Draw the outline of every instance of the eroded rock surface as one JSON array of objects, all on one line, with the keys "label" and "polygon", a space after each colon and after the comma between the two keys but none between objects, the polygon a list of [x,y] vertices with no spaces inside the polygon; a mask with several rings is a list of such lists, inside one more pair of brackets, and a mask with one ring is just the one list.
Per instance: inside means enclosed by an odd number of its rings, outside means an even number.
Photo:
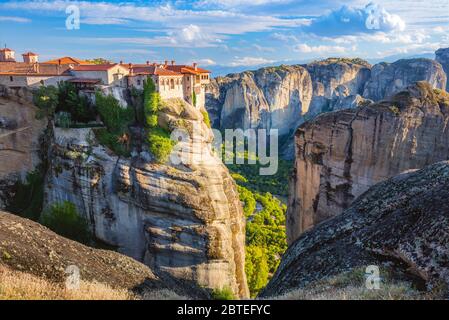
[{"label": "eroded rock surface", "polygon": [[14,186],[18,180],[25,180],[27,173],[33,171],[40,162],[41,139],[45,129],[47,120],[36,120],[36,110],[38,109],[29,102],[30,96],[23,89],[17,94],[8,90],[0,88],[0,194],[0,208],[6,208],[13,197],[15,193]]},{"label": "eroded rock surface", "polygon": [[342,59],[330,58],[325,60],[315,62],[305,65],[311,76],[313,84],[313,98],[309,112],[309,116],[314,116],[321,113],[336,110],[353,107],[354,105],[352,101],[359,99],[359,95],[363,94],[365,83],[369,80],[371,71],[370,70],[371,66],[365,61],[358,59]]},{"label": "eroded rock surface", "polygon": [[296,158],[294,171],[290,184],[290,196],[287,217],[287,232],[289,243],[293,242],[302,232],[327,219],[339,214],[351,205],[352,201],[373,185],[409,169],[418,169],[433,163],[449,159],[449,146],[447,142],[449,138],[449,94],[440,90],[434,90],[428,83],[421,82],[394,96],[391,100],[358,108],[323,114],[312,121],[306,123],[297,130],[295,140]]},{"label": "eroded rock surface", "polygon": [[159,275],[155,273],[148,267],[128,257],[112,251],[94,249],[62,237],[39,224],[2,211],[0,211],[0,265],[4,264],[12,269],[32,274],[57,283],[64,283],[67,277],[66,270],[69,266],[76,266],[80,272],[80,278],[84,281],[93,281],[103,283],[115,288],[121,288],[133,291],[146,290],[156,290],[167,289],[177,294],[195,298],[207,298],[207,294],[201,290],[163,274]]},{"label": "eroded rock surface", "polygon": [[421,58],[422,59],[404,59],[391,63],[379,63],[372,67],[370,80],[366,83],[363,95],[366,98],[376,101],[388,98],[418,81],[425,81],[431,84],[433,88],[446,89],[447,77],[440,63],[434,60]]},{"label": "eroded rock surface", "polygon": [[449,283],[449,268],[448,264],[449,248],[449,191],[449,162],[441,162],[427,167],[421,170],[405,173],[373,186],[340,215],[317,226],[299,237],[287,250],[275,275],[261,294],[262,297],[278,296],[293,290],[305,287],[314,282],[357,269],[365,270],[368,265],[378,266],[382,270],[394,270],[393,278],[400,274],[422,289],[432,290],[446,288],[446,297]]},{"label": "eroded rock surface", "polygon": [[306,69],[300,66],[279,66],[281,67],[264,68],[254,71],[249,71],[216,78],[214,82],[209,86],[206,105],[213,110],[212,114],[220,117],[220,128],[240,128],[244,130],[252,128],[275,129],[279,129],[279,135],[286,135],[296,128],[301,121],[304,114],[308,111],[312,96],[312,84],[310,76]]},{"label": "eroded rock surface", "polygon": [[52,146],[52,162],[47,176],[46,193],[46,203],[52,203],[68,200],[74,203],[81,214],[89,220],[96,237],[110,245],[116,246],[120,252],[142,261],[153,269],[165,272],[179,279],[191,281],[210,288],[230,287],[238,297],[248,297],[248,290],[244,271],[245,251],[245,219],[235,184],[225,166],[211,152],[212,133],[203,122],[203,117],[197,109],[177,100],[168,105],[159,118],[161,125],[173,129],[182,127],[190,133],[195,125],[200,134],[190,137],[189,141],[177,144],[185,149],[184,156],[203,157],[201,161],[184,165],[164,165],[153,163],[145,153],[129,159],[118,158],[96,143],[91,129],[66,130],[55,128],[55,140]]}]

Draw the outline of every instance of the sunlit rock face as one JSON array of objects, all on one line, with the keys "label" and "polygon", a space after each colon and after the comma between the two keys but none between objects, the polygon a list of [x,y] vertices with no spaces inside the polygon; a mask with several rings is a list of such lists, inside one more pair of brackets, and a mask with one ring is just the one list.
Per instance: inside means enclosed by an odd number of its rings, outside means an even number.
[{"label": "sunlit rock face", "polygon": [[255,71],[249,71],[216,78],[208,88],[206,105],[208,110],[212,110],[213,117],[222,129],[228,128],[255,129],[261,128],[266,129],[278,129],[281,136],[291,133],[301,122],[304,114],[308,111],[312,96],[312,84],[310,76],[305,68],[298,66],[282,66],[278,67],[264,68]]},{"label": "sunlit rock face", "polygon": [[449,149],[448,145],[449,131],[447,124],[449,120],[449,95],[442,91],[434,91],[429,83],[419,82],[394,96],[390,100],[357,108],[322,114],[312,121],[305,123],[297,130],[295,138],[295,152],[296,156],[294,172],[290,184],[290,196],[287,217],[287,231],[289,243],[293,242],[300,234],[321,222],[337,215],[350,206],[354,199],[363,193],[372,185],[409,169],[417,169],[436,162],[449,159]]},{"label": "sunlit rock face", "polygon": [[244,271],[245,251],[245,220],[236,186],[227,169],[211,151],[212,132],[204,123],[202,113],[195,108],[179,101],[168,102],[160,117],[160,125],[171,129],[182,128],[190,132],[196,126],[196,135],[188,135],[189,139],[178,144],[184,150],[178,150],[179,155],[201,159],[179,165],[154,163],[148,153],[136,154],[130,159],[119,158],[98,144],[90,129],[66,130],[56,128],[52,149],[52,157],[45,190],[46,204],[67,200],[73,202],[81,214],[87,218],[97,238],[110,245],[118,247],[118,251],[145,263],[156,270],[169,273],[179,279],[196,283],[209,288],[219,288],[230,287],[238,297],[248,297],[248,290]]},{"label": "sunlit rock face", "polygon": [[447,78],[445,73],[441,64],[434,60],[421,58],[422,59],[405,59],[397,61],[393,63],[379,63],[372,67],[370,80],[366,83],[363,95],[366,98],[376,101],[388,98],[418,81],[427,81],[433,88],[446,89]]},{"label": "sunlit rock face", "polygon": [[370,76],[370,70],[371,66],[365,61],[358,59],[332,58],[311,63],[305,66],[309,72],[311,76],[313,84],[313,99],[308,113],[309,117],[318,115],[323,112],[327,112],[340,109],[355,107],[351,101],[359,99],[359,95],[363,94],[364,87]]},{"label": "sunlit rock face", "polygon": [[[367,270],[367,266],[376,266],[382,279],[389,279],[380,286],[390,284],[394,281],[409,282],[421,289],[423,295],[441,290],[442,296],[448,296],[449,268],[447,263],[449,232],[449,162],[441,162],[426,167],[421,170],[404,173],[373,186],[350,205],[342,214],[320,224],[302,235],[292,243],[282,258],[280,265],[272,279],[260,295],[264,298],[283,295],[294,290],[318,290],[321,281],[348,273],[353,275]],[[341,287],[344,281],[331,287],[321,288],[325,291],[335,290],[335,286]],[[432,121],[440,121],[435,117]],[[387,277],[386,270],[390,272]]]}]

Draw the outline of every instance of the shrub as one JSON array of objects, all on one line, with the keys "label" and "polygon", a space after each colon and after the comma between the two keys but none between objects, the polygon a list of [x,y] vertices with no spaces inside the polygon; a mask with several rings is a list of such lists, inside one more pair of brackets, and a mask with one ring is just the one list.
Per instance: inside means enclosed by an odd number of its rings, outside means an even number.
[{"label": "shrub", "polygon": [[170,155],[175,144],[175,142],[170,138],[170,134],[165,130],[161,128],[157,127],[156,128],[152,128],[148,130],[148,138],[147,140],[149,145],[149,149],[155,158],[157,162],[162,163],[167,162]]},{"label": "shrub", "polygon": [[33,102],[39,109],[36,116],[39,119],[46,117],[52,118],[56,110],[58,103],[58,89],[53,86],[40,86],[33,94]]},{"label": "shrub", "polygon": [[211,295],[213,300],[235,300],[235,297],[233,291],[228,287],[224,287],[220,289],[215,289],[213,290]]},{"label": "shrub", "polygon": [[56,114],[55,121],[56,126],[63,128],[70,128],[71,124],[71,114],[67,112],[61,111]]},{"label": "shrub", "polygon": [[96,136],[100,143],[108,147],[118,155],[128,157],[130,154],[129,145],[122,137],[128,137],[128,142],[130,135],[128,131],[128,126],[134,119],[134,111],[130,108],[122,108],[117,100],[112,95],[104,96],[98,91],[96,94],[96,105],[101,118],[107,129],[99,129],[95,131]]},{"label": "shrub", "polygon": [[211,124],[208,112],[206,111],[201,111],[201,112],[203,116],[204,123],[210,128],[211,128]]},{"label": "shrub", "polygon": [[64,201],[63,203],[57,203],[52,205],[46,210],[42,214],[40,221],[43,224],[53,231],[63,236],[76,241],[87,244],[91,241],[91,236],[87,220],[78,213],[74,204],[68,201]]}]

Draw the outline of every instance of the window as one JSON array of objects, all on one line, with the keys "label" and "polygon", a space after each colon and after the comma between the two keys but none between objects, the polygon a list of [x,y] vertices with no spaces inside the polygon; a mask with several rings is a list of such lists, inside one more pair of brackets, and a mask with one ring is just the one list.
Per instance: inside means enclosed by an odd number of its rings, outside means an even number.
[{"label": "window", "polygon": [[175,88],[175,84],[174,79],[171,79],[170,82],[170,89],[174,90],[173,89]]},{"label": "window", "polygon": [[14,81],[13,76],[10,76],[10,81],[13,82]]},{"label": "window", "polygon": [[139,80],[141,79],[137,80],[137,85],[140,86],[141,84],[141,80]]},{"label": "window", "polygon": [[44,85],[44,80],[40,80],[40,84],[43,85]]}]

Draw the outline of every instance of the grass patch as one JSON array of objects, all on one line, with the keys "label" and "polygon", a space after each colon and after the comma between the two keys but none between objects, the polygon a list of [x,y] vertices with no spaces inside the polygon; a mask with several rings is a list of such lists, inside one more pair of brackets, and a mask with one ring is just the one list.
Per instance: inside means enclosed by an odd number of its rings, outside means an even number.
[{"label": "grass patch", "polygon": [[123,289],[114,289],[107,285],[102,283],[81,281],[79,289],[70,290],[65,288],[64,284],[54,283],[48,281],[26,273],[12,270],[0,264],[0,300],[136,300],[135,296],[127,290]]},{"label": "grass patch", "polygon": [[228,287],[223,287],[225,288],[218,289],[214,289],[211,294],[212,299],[215,300],[236,300],[236,298],[234,295],[233,291]]}]

